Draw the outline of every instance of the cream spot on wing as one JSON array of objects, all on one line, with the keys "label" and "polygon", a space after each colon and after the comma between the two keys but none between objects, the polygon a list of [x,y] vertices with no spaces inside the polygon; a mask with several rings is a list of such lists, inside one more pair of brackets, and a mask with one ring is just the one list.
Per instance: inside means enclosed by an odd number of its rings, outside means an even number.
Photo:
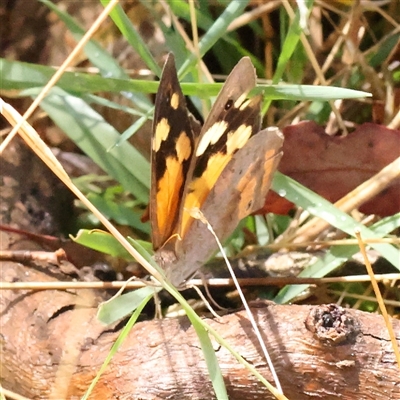
[{"label": "cream spot on wing", "polygon": [[165,141],[170,131],[170,126],[168,121],[166,118],[162,118],[157,125],[155,131],[155,133],[152,148],[153,146],[153,151],[157,152],[160,148],[162,141]]},{"label": "cream spot on wing", "polygon": [[191,143],[190,140],[185,131],[182,131],[180,134],[178,139],[176,143],[176,149],[178,160],[181,163],[189,159],[192,153]]},{"label": "cream spot on wing", "polygon": [[239,110],[243,111],[243,110],[247,108],[251,101],[250,99],[249,99],[245,101],[239,106]]},{"label": "cream spot on wing", "polygon": [[176,110],[178,108],[179,104],[179,95],[176,93],[174,93],[171,98],[170,104],[173,109]]},{"label": "cream spot on wing", "polygon": [[252,128],[251,126],[242,124],[239,128],[234,131],[229,133],[227,137],[227,144],[226,142],[227,150],[227,154],[232,154],[236,151],[241,148],[246,144],[250,137],[252,132]]},{"label": "cream spot on wing", "polygon": [[236,108],[240,108],[240,107],[246,98],[247,97],[247,93],[243,93],[236,101],[234,104],[235,109]]},{"label": "cream spot on wing", "polygon": [[205,133],[202,137],[198,145],[196,152],[197,157],[201,156],[210,145],[211,144],[215,144],[219,140],[226,130],[228,125],[226,121],[219,121],[211,126]]}]

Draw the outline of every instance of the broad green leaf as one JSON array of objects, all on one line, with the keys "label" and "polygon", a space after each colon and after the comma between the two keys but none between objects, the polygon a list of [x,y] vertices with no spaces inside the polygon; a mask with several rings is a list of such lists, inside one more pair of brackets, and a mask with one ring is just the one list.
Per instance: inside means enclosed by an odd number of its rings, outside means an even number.
[{"label": "broad green leaf", "polygon": [[137,210],[136,212],[129,207],[122,204],[117,203],[113,198],[107,198],[101,195],[89,194],[87,197],[91,203],[95,205],[98,210],[109,219],[112,219],[120,225],[127,225],[132,227],[148,235],[150,234],[150,228],[149,224],[141,222],[141,214]]},{"label": "broad green leaf", "polygon": [[102,303],[99,307],[97,317],[103,324],[109,325],[129,315],[137,309],[137,308],[142,306],[143,302],[147,303],[149,299],[162,289],[161,287],[155,287],[148,286],[117,296],[106,302]]},{"label": "broad green leaf", "polygon": [[[85,246],[103,253],[108,254],[114,257],[120,257],[129,260],[134,259],[118,241],[116,238],[106,231],[96,230],[90,230],[80,229],[75,237],[71,236],[74,241]],[[141,255],[148,260],[151,260],[152,245],[150,243],[136,240],[128,239],[135,249],[138,250]]]},{"label": "broad green leaf", "polygon": [[80,229],[75,237],[71,237],[74,241],[85,246],[97,251],[110,255],[114,257],[120,257],[131,261],[133,258],[127,251],[117,240],[114,236],[107,232],[99,230],[88,230]]}]

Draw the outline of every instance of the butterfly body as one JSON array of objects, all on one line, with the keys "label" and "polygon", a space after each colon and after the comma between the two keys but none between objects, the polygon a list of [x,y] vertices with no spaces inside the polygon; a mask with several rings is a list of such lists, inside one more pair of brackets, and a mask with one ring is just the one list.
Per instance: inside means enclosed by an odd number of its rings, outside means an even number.
[{"label": "butterfly body", "polygon": [[256,84],[256,75],[250,59],[246,57],[240,60],[227,79],[201,130],[189,113],[177,77],[173,56],[169,55],[165,65],[156,99],[152,148],[152,183],[150,207],[150,214],[156,258],[161,264],[172,283],[178,286],[195,272],[215,251],[217,247],[215,240],[205,224],[192,216],[189,210],[200,209],[222,242],[233,232],[241,219],[262,207],[274,172],[281,156],[282,136],[277,128],[271,128],[260,132],[260,117],[261,97],[246,98]]}]

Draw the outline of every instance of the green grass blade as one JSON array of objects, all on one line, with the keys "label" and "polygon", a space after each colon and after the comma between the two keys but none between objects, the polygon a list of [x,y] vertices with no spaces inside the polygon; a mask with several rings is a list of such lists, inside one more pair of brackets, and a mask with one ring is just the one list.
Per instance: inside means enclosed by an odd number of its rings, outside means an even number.
[{"label": "green grass blade", "polygon": [[257,369],[242,358],[240,354],[227,342],[222,338],[220,334],[208,325],[204,320],[199,317],[181,295],[175,288],[169,287],[168,290],[180,303],[186,312],[201,342],[203,353],[207,358],[206,362],[209,369],[210,377],[212,381],[214,389],[219,395],[221,399],[226,399],[225,390],[225,386],[215,353],[209,338],[210,333],[218,343],[225,348],[248,370],[263,384],[272,392],[276,394],[277,393],[276,389],[269,384],[262,375],[258,373]]},{"label": "green grass blade", "polygon": [[[84,51],[91,63],[100,70],[100,74],[107,78],[129,79],[129,75],[125,71],[111,55],[100,45],[95,40],[91,40],[84,46]],[[69,14],[62,10],[55,4],[48,0],[40,0],[48,7],[63,21],[74,38],[78,42],[85,35],[85,30],[79,26],[75,19],[70,16]],[[131,101],[139,108],[146,111],[152,105],[149,99],[140,92],[132,92],[132,96],[129,96]]]},{"label": "green grass blade", "polygon": [[[139,55],[141,59],[145,62],[148,67],[155,75],[160,76],[161,70],[148,48],[148,47],[139,34],[122,8],[120,4],[119,4],[111,11],[110,16],[122,34],[127,40],[131,46]],[[110,2],[107,0],[101,0],[101,3],[105,6]]]},{"label": "green grass blade", "polygon": [[[124,70],[108,52],[101,47],[98,43],[91,39],[85,46],[84,50],[89,59],[94,65],[100,69],[100,73],[108,75],[117,78],[121,78],[128,79],[129,77]],[[48,0],[39,0],[43,3],[56,14],[59,19],[65,24],[71,34],[77,42],[83,38],[85,31],[68,13],[61,9],[55,4]]]},{"label": "green grass blade", "polygon": [[[169,7],[176,17],[178,17],[190,23],[191,16],[190,18],[190,7],[187,1],[179,0],[175,0],[169,3]],[[204,31],[208,31],[213,24],[213,19],[207,15],[206,15],[200,10],[196,7],[195,14],[196,12],[196,22],[198,27]]]},{"label": "green grass blade", "polygon": [[192,324],[194,328],[199,339],[202,350],[206,363],[210,379],[212,383],[216,397],[220,400],[228,400],[229,398],[227,393],[225,384],[221,370],[211,341],[208,333],[206,329],[202,325],[198,324],[196,320],[191,320]]},{"label": "green grass blade", "polygon": [[[65,72],[56,85],[74,94],[106,92],[113,93],[129,92],[156,93],[158,88],[158,83],[146,80],[131,80],[108,78],[92,74],[77,72]],[[45,86],[49,80],[54,74],[54,68],[40,65],[8,60],[0,58],[0,72],[2,79],[2,90],[19,90]]]},{"label": "green grass blade", "polygon": [[148,161],[132,146],[126,142],[122,146],[114,147],[112,151],[107,152],[119,139],[119,133],[104,120],[102,116],[96,112],[81,99],[67,94],[59,89],[55,95],[55,90],[43,100],[41,107],[46,111],[56,124],[68,134],[71,139],[105,171],[121,183],[125,189],[131,192],[142,202],[146,203],[148,199],[150,176],[150,169]]},{"label": "green grass blade", "polygon": [[288,63],[292,58],[294,52],[300,40],[300,36],[303,30],[300,26],[300,19],[299,10],[297,9],[296,15],[288,31],[283,44],[282,49],[279,55],[277,66],[273,78],[273,83],[276,84],[282,79],[285,70]]},{"label": "green grass blade", "polygon": [[199,339],[211,381],[215,392],[218,399],[224,400],[228,399],[226,388],[222,373],[211,341],[209,335],[209,330],[207,325],[195,312],[182,296],[175,288],[168,285],[167,289],[171,295],[173,295],[177,301],[181,304],[193,326]]},{"label": "green grass blade", "polygon": [[[231,70],[236,63],[239,55],[242,56],[249,56],[258,71],[262,72],[264,69],[264,65],[236,40],[232,34],[227,34],[226,33],[218,39],[222,41],[217,40],[213,46],[212,50],[215,56],[219,61],[222,69],[227,73]],[[201,4],[195,9],[197,26],[203,31],[208,32],[214,23],[208,8],[208,2],[203,2],[203,8]],[[176,43],[180,41],[174,37],[179,36],[177,32],[173,31],[174,35],[170,41],[171,30],[163,33],[166,35],[166,41],[169,47],[175,54],[179,65],[183,63],[187,56],[186,46],[177,49]],[[190,23],[190,8],[187,2],[180,0],[176,0],[168,4],[172,12],[178,17]],[[227,49],[227,44],[233,50]]]},{"label": "green grass blade", "polygon": [[[242,14],[249,1],[239,0],[232,0],[223,12],[205,34],[200,41],[199,46],[200,57],[203,57],[220,38],[224,36],[229,25],[235,18]],[[180,76],[184,76],[196,61],[197,59],[197,54],[192,53],[179,70]]]},{"label": "green grass blade", "polygon": [[142,128],[149,118],[153,115],[154,109],[153,107],[148,113],[139,119],[133,124],[123,132],[118,140],[109,150],[110,151],[115,147],[121,146],[127,140],[135,133],[141,128]]},{"label": "green grass blade", "polygon": [[[337,228],[343,230],[353,237],[355,229],[360,228],[363,238],[376,238],[383,237],[395,229],[400,226],[400,220],[399,215],[390,217],[383,220],[368,228],[360,224],[346,214],[339,210],[326,200],[317,195],[313,192],[287,177],[277,172],[276,178],[273,183],[273,189],[279,193],[284,194],[287,199],[302,207],[314,215],[326,220]],[[301,277],[324,277],[346,261],[359,251],[359,246],[350,246],[342,245],[332,247],[324,256],[315,263],[304,270],[298,275]],[[291,285],[282,289],[275,298],[274,301],[281,304],[289,302],[294,298],[300,295],[310,285]],[[400,251],[393,246],[386,244],[370,244],[378,251],[391,263],[400,270]]]},{"label": "green grass blade", "polygon": [[400,213],[399,213],[383,218],[377,222],[373,225],[375,233],[385,235],[389,232],[391,232],[400,227]]},{"label": "green grass blade", "polygon": [[[302,9],[298,8],[296,10],[296,15],[293,21],[290,26],[287,34],[283,43],[281,53],[280,51],[278,61],[272,82],[275,84],[281,81],[282,78],[287,65],[293,59],[293,55],[295,51],[300,40],[300,36],[304,31],[304,27],[302,26],[302,22],[308,16],[304,14],[304,6]],[[308,15],[311,11],[313,1],[307,1],[306,4]]]},{"label": "green grass blade", "polygon": [[149,111],[153,112],[153,108],[151,107],[148,112],[139,111],[133,108],[105,98],[92,94],[84,94],[80,96],[86,103],[90,104],[94,104],[120,111],[122,111],[127,114],[128,114],[142,118],[143,117],[150,119],[152,114]]},{"label": "green grass blade", "polygon": [[[106,78],[91,74],[66,72],[56,86],[70,92],[79,94],[101,92],[118,93],[122,91],[131,92],[139,91],[148,94],[156,94],[158,87],[158,82],[138,80],[127,80]],[[331,100],[368,97],[372,95],[366,92],[336,87],[328,87],[308,85],[298,85],[280,84],[278,85],[260,85],[254,90],[254,94],[263,92],[265,99],[278,100]],[[44,86],[54,73],[54,68],[0,59],[0,74],[2,78],[2,90],[18,90]],[[182,89],[185,95],[206,98],[217,95],[222,87],[221,83],[204,84],[194,83],[181,83]],[[27,91],[21,95],[33,94]]]},{"label": "green grass blade", "polygon": [[[372,239],[377,237],[376,233],[356,221],[347,214],[339,210],[328,201],[300,184],[292,179],[278,172],[275,175],[272,186],[272,189],[290,201],[307,211],[311,214],[324,220],[336,228],[341,230],[354,237],[356,229],[360,230],[361,234],[364,239]],[[400,251],[390,244],[382,244],[372,243],[369,245],[376,250],[393,265],[400,270]]]},{"label": "green grass blade", "polygon": [[273,85],[264,85],[260,84],[253,92],[256,93],[263,93],[266,100],[285,100],[308,101],[325,101],[341,99],[360,98],[371,97],[372,95],[367,92],[349,89],[340,87],[307,85],[291,85],[287,84]]},{"label": "green grass blade", "polygon": [[112,347],[99,371],[96,376],[91,382],[90,386],[85,394],[82,398],[82,400],[88,400],[91,393],[103,373],[106,369],[112,358],[121,346],[134,325],[139,317],[144,307],[154,294],[154,289],[152,293],[153,294],[149,294],[136,309],[131,317],[128,322],[122,330],[118,338]]}]

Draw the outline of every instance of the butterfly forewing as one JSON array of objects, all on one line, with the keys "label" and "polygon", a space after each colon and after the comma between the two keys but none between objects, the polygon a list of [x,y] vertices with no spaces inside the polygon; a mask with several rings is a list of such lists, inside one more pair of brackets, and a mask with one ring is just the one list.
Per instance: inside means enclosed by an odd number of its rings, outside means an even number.
[{"label": "butterfly forewing", "polygon": [[181,212],[180,223],[180,237],[185,236],[193,220],[187,211],[195,207],[200,208],[204,202],[219,176],[235,153],[246,144],[250,137],[259,131],[260,125],[260,110],[261,98],[257,97],[250,99],[246,98],[256,84],[256,76],[254,68],[249,58],[245,57],[241,59],[232,71],[218,96],[202,129],[190,167],[184,193],[184,207]]},{"label": "butterfly forewing", "polygon": [[150,217],[152,229],[153,246],[155,250],[162,246],[173,234],[177,233],[177,227],[185,183],[194,149],[195,141],[192,121],[188,114],[185,100],[179,84],[176,71],[174,57],[170,54],[165,64],[155,102],[155,111],[153,125],[152,152],[152,183],[150,197]]}]

